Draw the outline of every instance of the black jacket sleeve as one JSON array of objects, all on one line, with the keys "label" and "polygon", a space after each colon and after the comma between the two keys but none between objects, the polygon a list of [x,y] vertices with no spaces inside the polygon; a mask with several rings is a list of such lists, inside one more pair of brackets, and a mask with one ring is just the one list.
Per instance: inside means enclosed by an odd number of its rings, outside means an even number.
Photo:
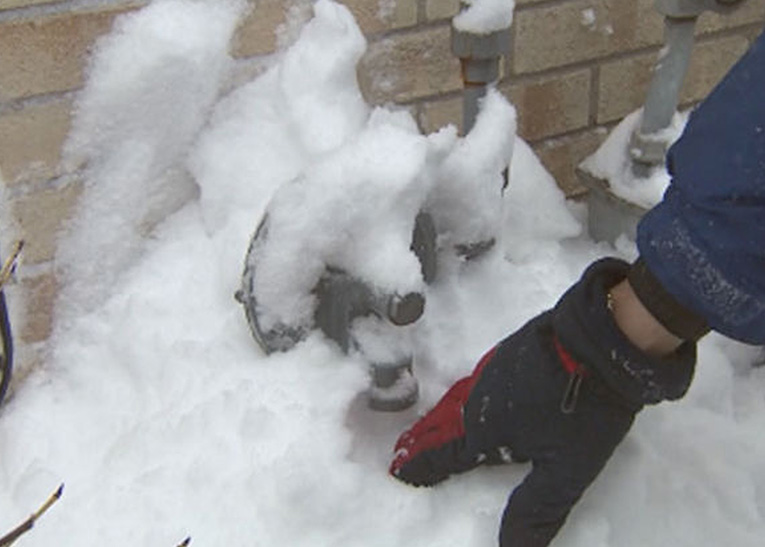
[{"label": "black jacket sleeve", "polygon": [[557,437],[554,443],[542,451],[542,456],[534,459],[532,470],[525,479],[512,493],[503,515],[500,536],[500,547],[543,547],[549,545],[565,521],[571,509],[599,474],[632,425],[634,414],[620,411],[615,414],[598,414],[609,411],[596,401],[585,401],[581,400],[575,415],[561,416],[561,421],[570,423],[557,430]]}]

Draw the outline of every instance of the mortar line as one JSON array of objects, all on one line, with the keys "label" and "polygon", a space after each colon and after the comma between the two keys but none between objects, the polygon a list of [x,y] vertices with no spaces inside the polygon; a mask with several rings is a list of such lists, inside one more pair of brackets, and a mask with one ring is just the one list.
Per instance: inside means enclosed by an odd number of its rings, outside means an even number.
[{"label": "mortar line", "polygon": [[83,13],[95,11],[108,11],[121,8],[146,6],[149,0],[69,0],[65,2],[52,2],[30,6],[26,6],[0,11],[0,23],[6,22],[27,21],[39,18],[74,13]]}]

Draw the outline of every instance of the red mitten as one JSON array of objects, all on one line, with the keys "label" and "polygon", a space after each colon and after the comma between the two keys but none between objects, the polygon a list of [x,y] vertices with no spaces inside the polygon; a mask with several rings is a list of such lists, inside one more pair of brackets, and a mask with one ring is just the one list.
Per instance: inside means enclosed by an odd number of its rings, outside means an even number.
[{"label": "red mitten", "polygon": [[[389,470],[392,475],[408,483],[415,485],[431,485],[443,480],[453,473],[466,470],[466,462],[459,460],[459,450],[464,440],[463,408],[483,368],[493,357],[495,349],[493,348],[482,357],[471,375],[456,382],[430,411],[400,436],[394,448],[395,454]],[[468,462],[471,468],[473,462]]]}]

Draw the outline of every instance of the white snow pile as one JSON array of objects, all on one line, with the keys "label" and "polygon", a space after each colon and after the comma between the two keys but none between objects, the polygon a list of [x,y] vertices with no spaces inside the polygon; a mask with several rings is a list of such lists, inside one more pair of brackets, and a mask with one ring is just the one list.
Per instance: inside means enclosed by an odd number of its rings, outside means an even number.
[{"label": "white snow pile", "polygon": [[463,8],[453,19],[454,26],[459,30],[479,34],[487,34],[511,27],[515,5],[515,0],[462,0]]},{"label": "white snow pile", "polygon": [[[581,163],[581,167],[596,177],[609,182],[612,192],[617,196],[629,202],[648,209],[659,203],[670,181],[670,177],[663,165],[651,170],[648,176],[637,176],[632,172],[630,150],[632,135],[640,125],[642,118],[642,109],[638,109],[627,116],[614,128],[599,149]],[[669,126],[651,137],[670,146],[681,134],[686,124],[689,112],[675,114]]]},{"label": "white snow pile", "polygon": [[[475,133],[460,139],[453,128],[421,136],[408,112],[365,105],[352,76],[365,41],[345,6],[320,0],[294,46],[275,57],[267,73],[227,91],[234,65],[225,49],[242,11],[242,3],[217,0],[164,0],[120,18],[115,31],[97,46],[70,138],[71,156],[86,162],[81,209],[61,248],[68,297],[60,302],[46,363],[18,385],[0,412],[0,532],[20,523],[63,480],[65,495],[18,544],[26,546],[176,545],[189,535],[193,545],[442,547],[448,545],[493,546],[506,497],[528,471],[524,465],[480,469],[430,489],[409,488],[386,475],[392,446],[398,434],[436,401],[451,382],[468,373],[484,350],[550,305],[594,258],[617,251],[588,241],[549,174],[515,132],[513,107],[490,92]],[[765,535],[765,435],[765,368],[751,368],[755,350],[711,335],[701,346],[697,379],[684,401],[646,410],[601,476],[573,512],[556,543],[573,547],[622,547],[654,545],[760,546]],[[300,316],[310,309],[306,291],[326,262],[335,262],[378,285],[423,289],[427,301],[423,317],[408,329],[422,398],[413,409],[398,413],[373,413],[362,396],[369,385],[368,366],[315,332],[288,352],[265,356],[253,340],[240,305],[234,301],[249,241],[266,210],[278,226],[279,250],[264,261],[264,294],[273,291],[273,308]],[[414,215],[422,205],[441,212],[439,280],[424,287],[408,245]],[[495,233],[494,250],[470,262],[451,252],[451,243]],[[512,153],[508,189],[499,200],[500,172]],[[377,324],[359,327],[363,336],[376,337]]]},{"label": "white snow pile", "polygon": [[[504,184],[503,171],[510,163],[514,149],[516,134],[516,111],[497,90],[489,90],[483,101],[481,110],[470,133],[455,143],[448,156],[436,168],[437,183],[425,207],[432,213],[437,230],[442,236],[444,245],[468,245],[499,238],[498,228],[502,221],[503,210],[502,189]],[[563,218],[570,217],[564,213]]]},{"label": "white snow pile", "polygon": [[[185,174],[184,159],[215,101],[232,61],[227,52],[229,38],[245,5],[242,0],[228,0],[220,2],[186,2],[182,0],[165,0],[133,16],[121,18],[112,33],[99,42],[99,54],[94,57],[89,68],[90,83],[78,99],[76,120],[65,151],[67,162],[73,165],[86,164],[83,205],[73,228],[73,237],[62,242],[58,263],[67,281],[66,285],[74,303],[93,305],[106,295],[115,279],[114,274],[127,266],[136,256],[141,244],[141,235],[189,197],[194,187]],[[90,252],[80,252],[84,244]]]},{"label": "white snow pile", "polygon": [[313,289],[328,266],[345,271],[383,293],[401,295],[424,290],[420,264],[410,248],[416,215],[423,210],[431,212],[443,246],[497,239],[502,219],[502,171],[509,163],[515,135],[515,111],[497,91],[491,91],[486,99],[474,131],[464,139],[457,140],[454,126],[427,137],[420,135],[410,114],[382,109],[374,110],[352,141],[312,162],[302,175],[279,188],[267,211],[267,244],[251,257],[255,275],[253,290],[261,310],[261,325],[266,331],[279,323],[309,329],[315,307]]},{"label": "white snow pile", "polygon": [[428,161],[428,140],[417,133],[414,127],[397,127],[387,111],[376,110],[369,119],[369,124],[360,131],[351,142],[309,166],[304,175],[280,187],[267,211],[268,244],[252,259],[257,260],[254,291],[263,312],[261,316],[263,329],[269,329],[278,323],[310,327],[315,306],[313,290],[328,265],[343,270],[386,292],[403,294],[421,289],[420,265],[410,248],[414,219],[421,207],[429,185],[418,177]]}]

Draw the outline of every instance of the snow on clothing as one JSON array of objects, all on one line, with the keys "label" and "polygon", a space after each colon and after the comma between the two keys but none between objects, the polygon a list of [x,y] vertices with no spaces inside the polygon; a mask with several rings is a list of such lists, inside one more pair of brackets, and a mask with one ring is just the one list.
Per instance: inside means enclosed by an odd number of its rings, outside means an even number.
[{"label": "snow on clothing", "polygon": [[682,397],[691,383],[695,361],[695,343],[684,343],[672,357],[657,360],[641,352],[626,339],[613,320],[606,292],[626,276],[630,265],[615,259],[603,259],[590,266],[579,281],[566,292],[554,308],[541,314],[487,353],[471,376],[458,381],[426,416],[400,437],[390,473],[413,485],[433,485],[453,473],[464,472],[482,463],[502,462],[509,455],[514,461],[532,461],[532,471],[512,493],[501,520],[500,543],[502,547],[539,547],[548,545],[585,489],[591,484],[631,426],[635,415],[644,405]]},{"label": "snow on clothing", "polygon": [[765,344],[765,99],[765,32],[691,116],[681,137],[669,150],[667,164],[672,180],[662,202],[644,216],[638,228],[638,247],[643,260],[665,288],[682,304],[703,317],[712,329],[736,339],[754,344]]}]

